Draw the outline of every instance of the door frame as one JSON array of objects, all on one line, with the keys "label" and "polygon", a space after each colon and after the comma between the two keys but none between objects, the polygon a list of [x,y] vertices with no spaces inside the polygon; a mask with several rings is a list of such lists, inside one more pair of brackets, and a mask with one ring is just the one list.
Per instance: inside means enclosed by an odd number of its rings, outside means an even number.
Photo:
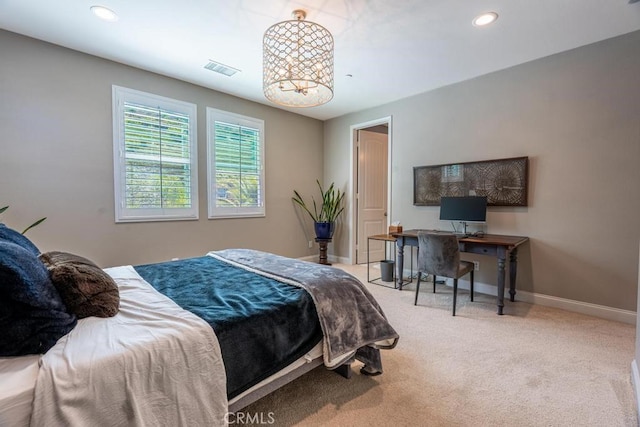
[{"label": "door frame", "polygon": [[[357,131],[363,129],[385,124],[388,126],[387,141],[387,227],[392,216],[392,206],[391,202],[392,198],[392,176],[391,172],[392,158],[392,116],[388,116],[377,119],[357,124],[350,125],[350,178],[349,187],[351,204],[350,205],[351,214],[349,218],[349,264],[354,264],[356,261],[356,243],[357,213],[356,187],[357,181],[357,167],[358,157],[356,156],[357,148]],[[360,245],[366,245],[362,238]]]}]

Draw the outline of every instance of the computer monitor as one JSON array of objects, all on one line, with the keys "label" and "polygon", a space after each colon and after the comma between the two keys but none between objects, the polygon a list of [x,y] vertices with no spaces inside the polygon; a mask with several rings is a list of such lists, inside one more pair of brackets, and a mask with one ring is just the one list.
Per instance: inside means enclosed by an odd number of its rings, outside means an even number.
[{"label": "computer monitor", "polygon": [[466,226],[467,222],[486,222],[486,216],[487,196],[464,196],[462,197],[441,197],[440,212],[440,220],[455,221],[459,221],[463,223],[464,227],[464,234],[466,234]]}]

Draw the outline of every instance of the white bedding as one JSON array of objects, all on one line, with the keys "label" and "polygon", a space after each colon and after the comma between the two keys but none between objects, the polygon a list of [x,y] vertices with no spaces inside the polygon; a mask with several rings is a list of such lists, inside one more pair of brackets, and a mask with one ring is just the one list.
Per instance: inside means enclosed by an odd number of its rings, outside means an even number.
[{"label": "white bedding", "polygon": [[[131,266],[104,269],[118,282],[121,298],[120,312],[114,318],[104,319],[92,318],[82,319],[71,333],[64,337],[46,354],[11,358],[0,358],[0,426],[22,427],[31,426],[72,425],[122,425],[157,426],[200,425],[213,426],[224,425],[227,409],[225,372],[217,340],[209,325],[198,317],[182,309],[143,280]],[[323,355],[321,342],[305,356],[231,400],[231,404]]]},{"label": "white bedding", "polygon": [[0,426],[27,426],[29,423],[33,399],[33,394],[38,373],[40,355],[5,358],[0,358]]},{"label": "white bedding", "polygon": [[227,408],[225,372],[218,342],[210,326],[198,317],[182,309],[143,280],[131,266],[105,269],[118,283],[121,297],[120,312],[114,317],[106,319],[92,317],[80,320],[77,326],[42,357],[33,398],[32,427],[58,425],[81,426],[180,426],[216,426],[225,424]]}]

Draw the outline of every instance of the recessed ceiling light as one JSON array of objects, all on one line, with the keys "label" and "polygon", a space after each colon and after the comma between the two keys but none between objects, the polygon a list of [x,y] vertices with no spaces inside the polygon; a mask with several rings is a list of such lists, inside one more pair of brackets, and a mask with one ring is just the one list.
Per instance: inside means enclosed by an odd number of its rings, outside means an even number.
[{"label": "recessed ceiling light", "polygon": [[490,24],[496,21],[498,17],[498,14],[494,12],[487,12],[489,13],[485,13],[478,16],[472,21],[474,26],[485,26]]},{"label": "recessed ceiling light", "polygon": [[114,22],[118,20],[117,14],[111,10],[107,8],[102,6],[95,5],[90,8],[94,15],[103,20],[110,22]]}]

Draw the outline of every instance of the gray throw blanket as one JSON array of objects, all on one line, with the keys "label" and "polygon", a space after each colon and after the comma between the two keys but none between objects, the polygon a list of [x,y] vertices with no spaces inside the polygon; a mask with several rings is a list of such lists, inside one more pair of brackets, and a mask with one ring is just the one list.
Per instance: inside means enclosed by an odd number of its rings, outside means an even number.
[{"label": "gray throw blanket", "polygon": [[327,367],[334,368],[354,357],[364,363],[370,371],[382,372],[382,367],[379,349],[393,349],[397,343],[399,336],[389,323],[377,302],[360,281],[351,275],[337,268],[289,258],[250,249],[227,249],[207,254],[223,261],[254,272],[304,289],[312,296],[321,325],[323,333],[324,362]]}]

